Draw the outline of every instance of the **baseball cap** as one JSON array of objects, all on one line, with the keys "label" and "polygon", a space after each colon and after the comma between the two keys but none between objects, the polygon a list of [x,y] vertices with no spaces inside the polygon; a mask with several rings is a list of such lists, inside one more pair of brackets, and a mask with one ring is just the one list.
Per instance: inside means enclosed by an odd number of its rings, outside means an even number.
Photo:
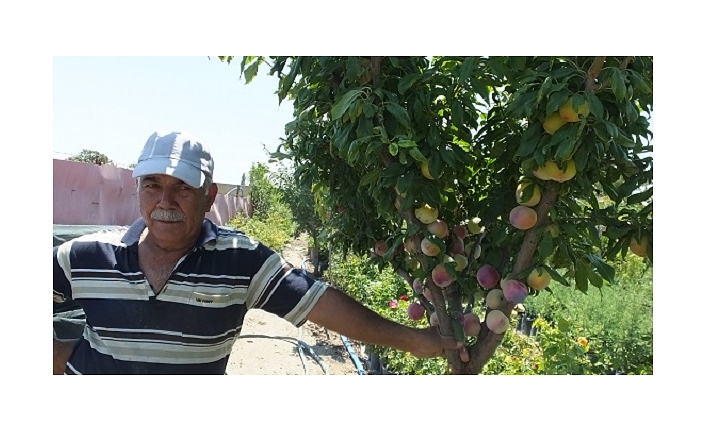
[{"label": "baseball cap", "polygon": [[135,178],[147,175],[164,174],[175,177],[192,187],[197,188],[202,187],[207,176],[212,179],[213,175],[214,164],[209,149],[194,136],[180,132],[172,132],[167,134],[156,132],[150,136],[145,144],[136,166],[133,170],[132,177]]}]

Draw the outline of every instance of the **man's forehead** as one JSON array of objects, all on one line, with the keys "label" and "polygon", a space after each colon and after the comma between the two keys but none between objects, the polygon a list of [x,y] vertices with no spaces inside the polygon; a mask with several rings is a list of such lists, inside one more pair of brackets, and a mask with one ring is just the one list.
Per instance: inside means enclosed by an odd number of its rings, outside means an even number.
[{"label": "man's forehead", "polygon": [[142,181],[147,181],[163,183],[178,184],[185,184],[183,180],[166,174],[152,174],[148,175],[145,175],[138,178]]}]

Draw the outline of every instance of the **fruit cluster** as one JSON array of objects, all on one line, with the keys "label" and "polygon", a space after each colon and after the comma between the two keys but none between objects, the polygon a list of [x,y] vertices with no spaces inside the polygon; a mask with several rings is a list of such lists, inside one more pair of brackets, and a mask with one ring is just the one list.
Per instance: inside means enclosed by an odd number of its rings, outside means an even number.
[{"label": "fruit cluster", "polygon": [[585,101],[574,111],[573,103],[573,99],[569,98],[559,109],[558,111],[547,116],[543,123],[543,127],[546,132],[552,135],[560,128],[567,123],[580,121],[581,117],[587,117],[590,112],[589,103]]}]

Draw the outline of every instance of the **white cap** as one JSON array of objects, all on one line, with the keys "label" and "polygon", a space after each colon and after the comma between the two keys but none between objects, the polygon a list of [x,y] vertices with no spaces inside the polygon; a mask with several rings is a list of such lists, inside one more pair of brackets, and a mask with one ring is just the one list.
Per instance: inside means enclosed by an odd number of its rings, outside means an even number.
[{"label": "white cap", "polygon": [[192,187],[199,188],[203,186],[206,177],[213,178],[214,164],[209,149],[197,138],[181,132],[172,132],[168,134],[162,134],[155,132],[146,142],[132,175],[133,178],[156,174],[166,174],[177,178]]}]

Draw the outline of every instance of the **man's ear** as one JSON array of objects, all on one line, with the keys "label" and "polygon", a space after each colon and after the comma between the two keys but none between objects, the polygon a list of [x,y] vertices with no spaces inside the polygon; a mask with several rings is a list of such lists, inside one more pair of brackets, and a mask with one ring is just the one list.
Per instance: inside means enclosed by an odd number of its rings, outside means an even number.
[{"label": "man's ear", "polygon": [[218,187],[216,183],[212,183],[208,191],[208,207],[210,208],[214,202],[218,192]]}]

